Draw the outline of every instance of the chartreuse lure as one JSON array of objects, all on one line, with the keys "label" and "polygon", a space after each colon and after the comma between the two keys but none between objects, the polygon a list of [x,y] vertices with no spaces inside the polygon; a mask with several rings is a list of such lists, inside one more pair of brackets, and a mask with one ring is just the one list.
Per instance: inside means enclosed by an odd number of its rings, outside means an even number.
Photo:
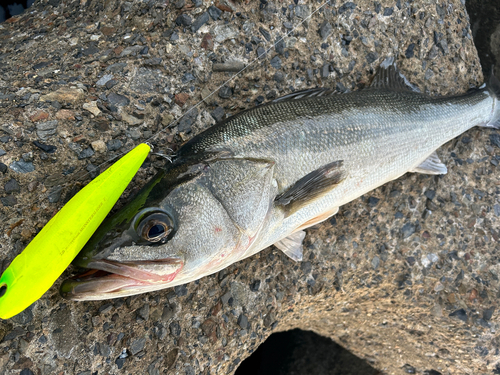
[{"label": "chartreuse lure", "polygon": [[120,159],[81,190],[50,220],[40,232],[29,244],[20,255],[16,257],[2,275],[0,279],[0,318],[7,319],[21,312],[42,296],[53,284],[80,251],[107,215],[140,167],[150,151],[150,147],[145,144],[140,144]]}]

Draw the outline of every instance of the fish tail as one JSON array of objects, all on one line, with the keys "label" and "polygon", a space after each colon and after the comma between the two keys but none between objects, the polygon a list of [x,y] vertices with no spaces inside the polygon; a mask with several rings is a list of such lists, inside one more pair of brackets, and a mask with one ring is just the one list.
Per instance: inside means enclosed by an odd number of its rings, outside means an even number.
[{"label": "fish tail", "polygon": [[494,74],[493,67],[492,67],[490,76],[487,85],[487,87],[494,100],[492,115],[491,120],[484,126],[492,128],[500,129],[500,82],[498,78]]}]

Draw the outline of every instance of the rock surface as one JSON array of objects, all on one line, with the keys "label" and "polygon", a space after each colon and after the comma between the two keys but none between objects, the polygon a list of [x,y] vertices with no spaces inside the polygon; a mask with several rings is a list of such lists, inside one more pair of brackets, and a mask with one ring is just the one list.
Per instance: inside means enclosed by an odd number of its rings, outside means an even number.
[{"label": "rock surface", "polygon": [[[308,230],[303,263],[296,264],[272,247],[216,274],[184,286],[118,300],[79,303],[62,300],[55,286],[23,314],[0,323],[0,373],[116,373],[229,374],[273,332],[299,327],[331,338],[386,374],[489,374],[499,370],[500,193],[498,131],[474,128],[437,151],[450,172],[442,177],[408,174],[343,207],[333,219]],[[106,1],[48,1],[37,1],[29,12],[0,25],[0,121],[1,164],[14,167],[2,169],[2,187],[14,178],[20,189],[0,190],[1,269],[5,268],[50,218],[90,177],[89,173],[104,169],[107,161],[147,139],[159,151],[176,150],[181,143],[213,124],[215,108],[227,116],[293,90],[316,86],[337,87],[340,91],[362,89],[385,56],[398,55],[398,65],[410,80],[430,95],[458,94],[484,82],[472,37],[468,17],[461,0],[451,0],[436,4],[422,0],[410,2],[328,2],[316,12],[321,2],[222,2]],[[165,161],[151,157],[123,197],[135,192]],[[212,65],[236,61],[251,66],[229,82],[230,73],[212,70]],[[206,100],[180,126],[167,121],[177,119],[202,98]],[[55,148],[49,154],[33,144],[34,140]]]}]

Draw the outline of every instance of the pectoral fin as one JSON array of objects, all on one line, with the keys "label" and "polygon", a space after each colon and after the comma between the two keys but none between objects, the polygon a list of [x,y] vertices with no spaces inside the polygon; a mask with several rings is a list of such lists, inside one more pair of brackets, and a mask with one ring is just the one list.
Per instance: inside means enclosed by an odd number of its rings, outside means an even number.
[{"label": "pectoral fin", "polygon": [[433,152],[426,160],[416,167],[410,170],[410,172],[417,173],[437,175],[442,174],[447,174],[447,168],[441,161],[438,156],[436,152]]},{"label": "pectoral fin", "polygon": [[292,214],[302,207],[327,193],[333,189],[346,178],[346,173],[342,166],[344,161],[340,160],[325,165],[317,170],[311,172],[299,180],[286,191],[275,199],[275,203],[284,208],[286,217]]},{"label": "pectoral fin", "polygon": [[303,248],[302,243],[306,235],[305,231],[298,231],[293,233],[287,237],[275,243],[274,245],[294,261],[301,261],[303,257]]}]

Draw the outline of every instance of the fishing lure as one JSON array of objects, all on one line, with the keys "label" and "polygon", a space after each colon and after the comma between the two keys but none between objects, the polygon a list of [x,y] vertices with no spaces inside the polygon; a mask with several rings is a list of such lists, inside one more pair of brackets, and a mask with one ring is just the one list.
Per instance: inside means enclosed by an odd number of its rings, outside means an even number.
[{"label": "fishing lure", "polygon": [[49,289],[80,251],[107,215],[140,167],[150,151],[150,147],[143,143],[133,149],[92,181],[79,192],[48,222],[40,232],[29,244],[20,255],[16,257],[2,275],[0,279],[0,318],[7,319],[21,312],[42,296]]}]

